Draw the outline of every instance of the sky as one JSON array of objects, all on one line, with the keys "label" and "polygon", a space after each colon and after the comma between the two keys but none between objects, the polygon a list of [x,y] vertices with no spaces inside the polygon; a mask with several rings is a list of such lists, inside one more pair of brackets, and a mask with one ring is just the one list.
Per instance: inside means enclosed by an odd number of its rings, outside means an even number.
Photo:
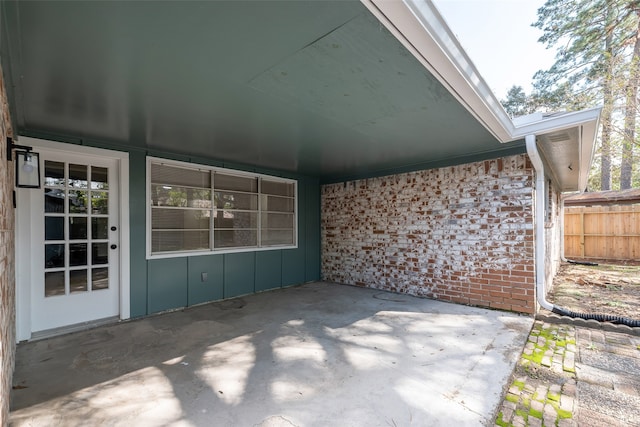
[{"label": "sky", "polygon": [[548,69],[554,62],[554,50],[547,50],[542,43],[536,42],[543,33],[530,25],[537,20],[537,9],[544,4],[544,0],[433,0],[439,10],[482,76],[499,99],[504,99],[509,88],[515,85],[522,86],[526,93],[530,93],[533,76],[538,69]]}]

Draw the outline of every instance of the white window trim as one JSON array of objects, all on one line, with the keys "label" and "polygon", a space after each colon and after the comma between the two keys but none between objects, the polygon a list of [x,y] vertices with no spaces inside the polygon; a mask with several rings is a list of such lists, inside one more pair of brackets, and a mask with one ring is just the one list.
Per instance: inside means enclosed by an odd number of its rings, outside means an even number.
[{"label": "white window trim", "polygon": [[[274,250],[294,249],[298,248],[298,233],[299,229],[298,216],[299,207],[298,186],[297,180],[264,174],[241,171],[239,170],[166,159],[157,157],[147,156],[146,163],[146,259],[156,259],[199,256],[235,253],[267,251]],[[273,181],[277,181],[294,185],[294,245],[281,245],[262,247],[227,248],[187,251],[167,252],[152,254],[152,233],[151,214],[152,210],[151,195],[151,163],[161,163],[165,165],[210,172],[217,172],[242,177],[267,179]],[[260,228],[257,233],[260,235]]]}]

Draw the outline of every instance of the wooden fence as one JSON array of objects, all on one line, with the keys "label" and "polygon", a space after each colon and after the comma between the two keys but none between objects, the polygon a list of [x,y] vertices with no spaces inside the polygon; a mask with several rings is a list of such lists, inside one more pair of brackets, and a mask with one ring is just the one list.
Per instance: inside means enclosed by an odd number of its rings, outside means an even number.
[{"label": "wooden fence", "polygon": [[640,204],[630,205],[596,206],[586,207],[564,207],[564,251],[565,257],[570,259],[579,258],[590,258],[610,260],[640,260]]}]

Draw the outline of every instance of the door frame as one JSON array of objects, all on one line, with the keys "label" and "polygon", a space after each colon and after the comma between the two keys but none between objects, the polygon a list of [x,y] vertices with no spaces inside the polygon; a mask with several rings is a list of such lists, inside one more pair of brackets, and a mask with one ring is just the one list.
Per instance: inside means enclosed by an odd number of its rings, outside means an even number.
[{"label": "door frame", "polygon": [[[81,145],[68,144],[28,137],[19,137],[19,144],[32,146],[36,152],[47,153],[66,153],[83,154],[88,156],[103,157],[116,160],[119,179],[119,244],[119,309],[119,320],[130,319],[130,235],[129,212],[129,154],[125,152],[89,147]],[[30,266],[31,259],[29,251],[36,237],[32,235],[30,225],[33,220],[42,220],[26,215],[26,207],[34,189],[16,188],[15,231],[15,253],[16,337],[17,342],[31,339],[32,335],[31,314],[32,307],[31,302],[32,272]],[[40,170],[43,174],[43,162],[41,158]]]}]

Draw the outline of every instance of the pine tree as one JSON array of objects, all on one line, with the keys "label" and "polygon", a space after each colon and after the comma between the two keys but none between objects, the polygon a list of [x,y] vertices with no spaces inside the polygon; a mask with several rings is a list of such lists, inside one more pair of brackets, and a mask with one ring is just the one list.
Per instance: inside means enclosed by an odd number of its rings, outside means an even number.
[{"label": "pine tree", "polygon": [[[575,106],[604,105],[601,120],[600,185],[603,190],[611,189],[611,147],[616,100],[625,96],[617,89],[619,80],[625,75],[629,78],[630,74],[623,71],[629,63],[629,42],[630,34],[637,34],[637,15],[632,14],[629,1],[621,0],[548,0],[538,11],[538,21],[532,25],[544,31],[539,41],[546,44],[548,48],[557,47],[556,61],[550,69],[536,73],[534,87],[542,98],[557,98],[561,95],[571,97],[568,104]],[[628,95],[633,89],[633,85],[626,85]],[[639,0],[634,0],[632,4],[637,5]]]}]

